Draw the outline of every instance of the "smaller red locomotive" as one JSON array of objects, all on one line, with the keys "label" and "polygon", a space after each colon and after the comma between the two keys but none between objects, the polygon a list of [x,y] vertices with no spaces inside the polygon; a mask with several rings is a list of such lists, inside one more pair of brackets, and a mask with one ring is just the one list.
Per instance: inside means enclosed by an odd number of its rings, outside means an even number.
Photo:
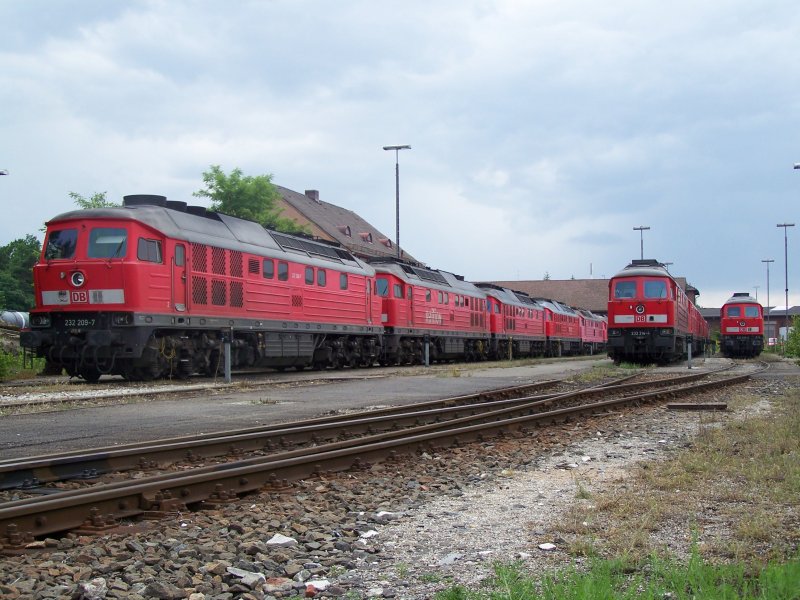
[{"label": "smaller red locomotive", "polygon": [[751,358],[759,355],[763,351],[764,338],[764,327],[763,308],[760,303],[746,293],[735,293],[724,304],[720,310],[720,322],[721,350],[726,356]]},{"label": "smaller red locomotive", "polygon": [[709,331],[708,325],[696,306],[662,264],[655,260],[647,259],[634,261],[609,280],[608,320],[608,354],[617,363],[626,360],[641,363],[656,362],[664,364],[686,356],[690,349],[695,356],[702,353],[708,343]]}]

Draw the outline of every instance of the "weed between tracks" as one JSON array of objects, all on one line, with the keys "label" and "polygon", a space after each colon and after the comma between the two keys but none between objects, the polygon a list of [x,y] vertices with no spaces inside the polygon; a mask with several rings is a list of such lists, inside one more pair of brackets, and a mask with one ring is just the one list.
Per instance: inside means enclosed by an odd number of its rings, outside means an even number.
[{"label": "weed between tracks", "polygon": [[[573,566],[551,575],[527,574],[522,563],[495,565],[494,575],[481,590],[469,591],[458,585],[436,595],[437,600],[570,599],[620,598],[671,599],[731,598],[800,599],[800,514],[796,505],[800,492],[800,391],[795,389],[767,401],[754,395],[740,394],[728,401],[732,408],[746,408],[744,419],[725,423],[715,414],[698,414],[698,433],[692,447],[663,462],[642,463],[631,476],[616,481],[612,489],[591,490],[591,481],[575,479],[577,501],[553,530],[569,540],[569,553],[574,557],[589,557],[584,567]],[[665,532],[686,529],[687,523],[694,535],[671,536]]]}]

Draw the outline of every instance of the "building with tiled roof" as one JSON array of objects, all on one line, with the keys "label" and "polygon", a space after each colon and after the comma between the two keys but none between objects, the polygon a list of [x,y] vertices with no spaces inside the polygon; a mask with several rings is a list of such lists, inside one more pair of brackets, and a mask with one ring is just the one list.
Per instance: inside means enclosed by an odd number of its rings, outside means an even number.
[{"label": "building with tiled roof", "polygon": [[[354,212],[331,203],[321,200],[319,190],[307,190],[302,194],[281,186],[275,185],[282,199],[278,206],[282,209],[281,216],[289,218],[306,227],[314,237],[338,243],[355,255],[364,258],[385,258],[397,256],[397,250],[391,238],[378,230]],[[416,259],[401,248],[401,257],[405,260],[416,262]]]}]

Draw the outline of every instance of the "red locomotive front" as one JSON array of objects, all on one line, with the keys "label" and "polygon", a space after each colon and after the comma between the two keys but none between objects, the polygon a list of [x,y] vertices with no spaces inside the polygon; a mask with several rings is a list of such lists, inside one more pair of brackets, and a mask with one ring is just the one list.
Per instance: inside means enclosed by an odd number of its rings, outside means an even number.
[{"label": "red locomotive front", "polygon": [[634,261],[609,281],[608,320],[608,340],[609,354],[617,363],[622,360],[667,362],[686,355],[689,345],[698,353],[704,349],[707,336],[707,325],[694,304],[666,269],[658,261],[647,259]]},{"label": "red locomotive front", "polygon": [[746,293],[735,293],[724,304],[720,310],[721,351],[728,356],[735,357],[754,357],[759,355],[763,349],[764,322],[763,313],[763,308],[760,303]]},{"label": "red locomotive front", "polygon": [[543,355],[546,349],[545,315],[544,308],[525,293],[487,283],[479,283],[478,285],[487,295],[487,310],[491,335],[490,350],[490,358],[514,358]]},{"label": "red locomotive front", "polygon": [[486,316],[486,295],[474,285],[451,273],[399,262],[379,260],[372,263],[376,270],[376,295],[382,299],[381,321],[385,329],[383,361],[389,363],[424,363],[425,342],[428,343],[429,361],[458,359],[479,360],[487,357],[489,334]]}]

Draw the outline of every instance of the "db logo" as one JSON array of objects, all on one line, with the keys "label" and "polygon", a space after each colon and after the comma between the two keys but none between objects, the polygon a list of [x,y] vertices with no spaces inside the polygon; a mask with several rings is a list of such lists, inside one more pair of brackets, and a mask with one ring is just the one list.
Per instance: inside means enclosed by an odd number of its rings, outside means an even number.
[{"label": "db logo", "polygon": [[88,291],[70,291],[70,299],[71,303],[88,303]]}]

